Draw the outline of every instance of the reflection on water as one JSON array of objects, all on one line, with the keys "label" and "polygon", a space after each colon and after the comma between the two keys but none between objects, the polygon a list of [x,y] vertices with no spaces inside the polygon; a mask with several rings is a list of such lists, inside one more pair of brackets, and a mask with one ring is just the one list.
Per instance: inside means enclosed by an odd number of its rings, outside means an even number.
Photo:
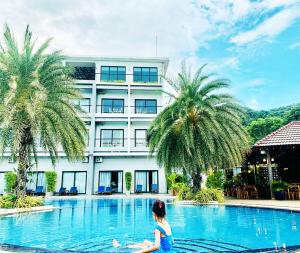
[{"label": "reflection on water", "polygon": [[[100,250],[113,251],[112,244],[112,239],[117,239],[122,246],[145,239],[153,240],[153,229],[155,225],[152,216],[151,206],[154,200],[150,199],[88,199],[84,200],[73,200],[53,201],[52,204],[61,208],[51,212],[22,215],[0,219],[0,243],[5,243],[51,249],[64,249],[90,251]],[[281,248],[299,244],[300,232],[296,224],[300,222],[300,214],[274,210],[218,206],[184,206],[174,205],[170,202],[167,206],[167,217],[172,227],[174,236],[176,240],[176,250],[181,251],[187,247],[199,251],[217,251],[254,249],[263,248]]]}]

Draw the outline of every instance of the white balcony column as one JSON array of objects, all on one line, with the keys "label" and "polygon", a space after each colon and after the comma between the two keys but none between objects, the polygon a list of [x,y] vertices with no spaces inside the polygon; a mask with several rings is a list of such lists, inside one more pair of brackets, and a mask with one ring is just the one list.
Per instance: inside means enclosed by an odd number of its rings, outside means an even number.
[{"label": "white balcony column", "polygon": [[[94,181],[95,167],[94,158],[95,142],[96,138],[95,135],[96,131],[95,120],[96,107],[97,99],[97,74],[96,76],[96,80],[93,82],[92,87],[91,108],[91,124],[89,130],[89,146],[88,150],[89,158],[89,167],[87,175],[87,183],[86,194],[90,195],[94,193]],[[96,73],[99,73],[98,67],[96,64]]]}]

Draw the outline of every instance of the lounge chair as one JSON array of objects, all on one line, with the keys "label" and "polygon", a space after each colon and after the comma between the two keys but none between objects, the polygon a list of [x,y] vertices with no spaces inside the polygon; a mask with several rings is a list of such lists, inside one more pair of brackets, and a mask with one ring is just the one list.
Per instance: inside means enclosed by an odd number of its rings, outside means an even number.
[{"label": "lounge chair", "polygon": [[73,186],[73,188],[72,186],[69,192],[69,195],[77,195],[78,194],[78,190],[77,187]]},{"label": "lounge chair", "polygon": [[36,186],[36,190],[32,192],[35,196],[36,195],[40,196],[45,194],[44,191],[44,190],[43,186]]},{"label": "lounge chair", "polygon": [[156,184],[152,184],[151,187],[151,192],[154,193],[158,193],[158,185]]},{"label": "lounge chair", "polygon": [[136,193],[141,193],[142,191],[143,186],[141,185],[137,185],[136,188]]},{"label": "lounge chair", "polygon": [[57,195],[62,196],[67,194],[66,188],[65,187],[61,187],[59,190],[59,192],[55,192],[54,195]]},{"label": "lounge chair", "polygon": [[34,191],[31,189],[27,189],[26,187],[26,195],[30,195],[28,196],[33,195]]},{"label": "lounge chair", "polygon": [[97,194],[104,194],[105,190],[105,186],[98,186],[98,189]]},{"label": "lounge chair", "polygon": [[104,194],[112,194],[112,188],[110,187],[106,187]]}]

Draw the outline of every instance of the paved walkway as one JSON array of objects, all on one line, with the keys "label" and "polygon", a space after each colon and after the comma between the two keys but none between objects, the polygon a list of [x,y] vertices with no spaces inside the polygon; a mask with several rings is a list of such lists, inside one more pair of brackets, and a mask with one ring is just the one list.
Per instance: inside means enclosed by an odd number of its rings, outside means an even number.
[{"label": "paved walkway", "polygon": [[236,199],[226,199],[225,204],[225,205],[236,206],[256,207],[265,208],[279,209],[283,209],[292,211],[296,211],[300,212],[300,200],[285,200],[281,201],[277,200],[254,200]]}]

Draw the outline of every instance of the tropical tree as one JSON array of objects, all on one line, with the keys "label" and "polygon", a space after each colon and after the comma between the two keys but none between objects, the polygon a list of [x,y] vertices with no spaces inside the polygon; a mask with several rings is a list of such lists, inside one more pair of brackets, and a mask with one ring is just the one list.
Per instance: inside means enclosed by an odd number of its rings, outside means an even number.
[{"label": "tropical tree", "polygon": [[181,168],[192,177],[194,191],[200,190],[201,185],[201,172],[211,168],[226,168],[240,164],[243,158],[243,154],[248,147],[248,135],[241,123],[241,117],[245,114],[235,99],[223,90],[228,87],[229,80],[222,79],[212,79],[212,75],[206,75],[202,73],[204,66],[199,69],[193,77],[186,69],[185,64],[183,64],[181,72],[176,79],[165,78],[174,90],[174,92],[168,94],[173,97],[173,101],[156,117],[149,129],[149,145],[151,154],[155,154],[158,164],[166,169],[168,174],[173,168]]},{"label": "tropical tree", "polygon": [[11,152],[12,158],[18,162],[16,192],[18,197],[23,197],[25,193],[26,181],[26,173],[33,165],[38,163],[37,156],[37,145],[41,145],[44,149],[49,152],[52,163],[55,164],[58,157],[58,148],[60,144],[70,161],[80,158],[84,155],[86,135],[87,132],[85,124],[78,115],[79,109],[72,105],[72,99],[78,99],[80,95],[73,86],[72,73],[72,69],[62,64],[64,58],[58,50],[51,53],[45,53],[51,40],[49,39],[36,49],[35,41],[32,40],[32,34],[27,26],[24,37],[23,46],[19,48],[15,39],[8,26],[5,26],[4,33],[4,44],[0,46],[0,151],[2,155],[7,151]]}]

